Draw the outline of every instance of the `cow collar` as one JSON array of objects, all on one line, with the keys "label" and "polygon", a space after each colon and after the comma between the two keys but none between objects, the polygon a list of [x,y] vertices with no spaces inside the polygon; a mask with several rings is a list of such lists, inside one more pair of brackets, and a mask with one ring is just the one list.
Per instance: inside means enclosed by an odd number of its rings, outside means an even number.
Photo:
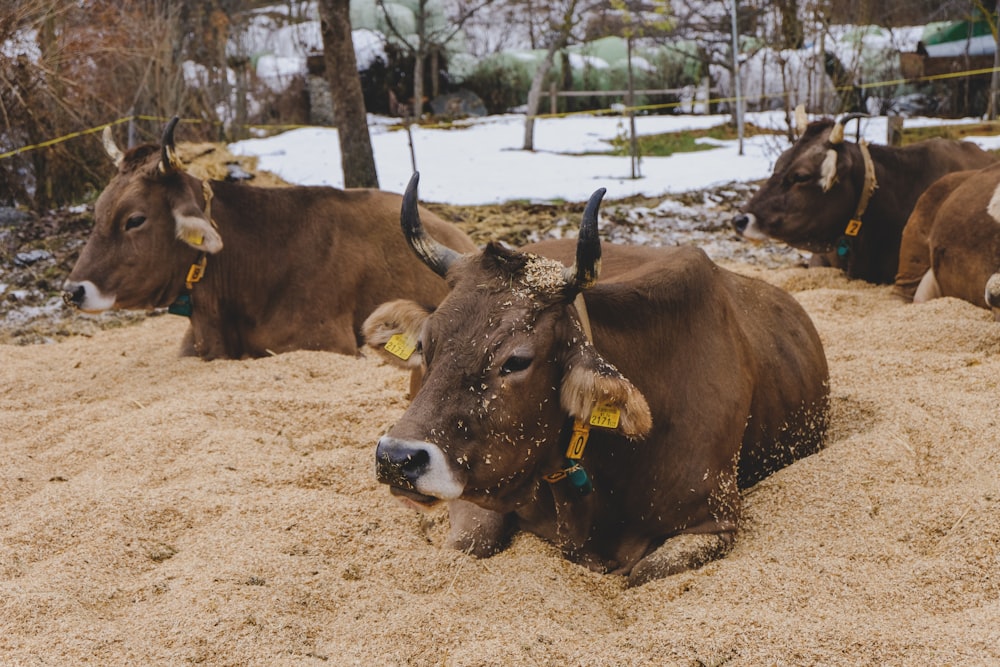
[{"label": "cow collar", "polygon": [[[589,423],[579,418],[574,420],[569,441],[565,455],[565,466],[553,472],[542,477],[552,485],[566,479],[579,491],[580,495],[587,495],[594,489],[586,471],[580,463],[585,448],[589,438],[590,427],[593,420],[593,416]],[[588,314],[582,292],[579,292],[574,301],[585,336],[592,345],[593,337]]]},{"label": "cow collar", "polygon": [[[168,306],[168,313],[191,318],[193,311],[193,305],[190,293],[196,283],[203,278],[207,264],[208,253],[202,251],[189,268],[185,280],[186,292],[180,294],[174,302]],[[202,180],[202,187],[203,197],[205,201],[204,212],[206,217],[214,228],[219,229],[211,214],[211,202],[214,194],[207,180]]]},{"label": "cow collar", "polygon": [[860,233],[862,225],[862,217],[878,185],[873,161],[866,141],[862,139],[858,144],[862,155],[865,171],[863,189],[853,216],[849,221],[843,235],[837,242],[836,250],[838,257],[846,257],[849,253],[853,242]]}]

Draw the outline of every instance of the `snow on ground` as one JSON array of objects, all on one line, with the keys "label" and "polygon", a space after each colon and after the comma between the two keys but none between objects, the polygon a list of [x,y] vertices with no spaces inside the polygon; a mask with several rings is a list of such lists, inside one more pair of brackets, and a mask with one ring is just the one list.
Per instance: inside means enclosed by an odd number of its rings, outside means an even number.
[{"label": "snow on ground", "polygon": [[[629,135],[626,117],[582,115],[536,120],[534,151],[522,151],[525,116],[512,114],[466,121],[444,128],[412,127],[413,155],[421,176],[420,195],[423,200],[461,205],[491,204],[517,200],[538,201],[585,201],[596,188],[607,187],[609,201],[634,195],[657,196],[713,187],[732,182],[750,182],[767,178],[779,153],[790,145],[783,135],[760,135],[744,139],[742,156],[737,141],[703,140],[718,147],[711,150],[640,159],[640,178],[632,179],[630,157],[606,155],[612,139]],[[296,184],[344,186],[337,130],[330,128],[313,127],[293,130],[275,136],[238,142],[229,147],[235,155],[257,155],[260,167]],[[402,193],[413,171],[408,135],[391,120],[372,116],[370,130],[380,188]],[[640,116],[635,119],[638,135],[713,127],[730,121],[729,115],[702,115],[698,116]],[[860,121],[864,137],[873,143],[885,143],[886,117],[876,117]],[[747,121],[761,127],[781,129],[786,126],[783,112],[747,113]],[[1000,148],[1000,137],[978,137],[970,139],[986,148]],[[907,118],[908,127],[943,123],[941,119]],[[848,134],[854,137],[854,124]]]}]

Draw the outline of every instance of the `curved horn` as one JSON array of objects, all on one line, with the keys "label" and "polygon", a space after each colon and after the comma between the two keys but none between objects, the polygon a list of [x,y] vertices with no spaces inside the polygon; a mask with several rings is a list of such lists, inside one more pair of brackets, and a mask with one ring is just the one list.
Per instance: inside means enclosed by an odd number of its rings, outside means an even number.
[{"label": "curved horn", "polygon": [[804,104],[800,104],[795,107],[794,112],[795,128],[796,134],[801,136],[805,131],[808,124],[808,118]]},{"label": "curved horn", "polygon": [[566,282],[580,290],[588,289],[596,283],[599,275],[601,254],[601,247],[598,232],[598,213],[601,201],[606,192],[606,188],[600,188],[592,194],[584,211],[578,238],[575,264],[565,270],[564,275]]},{"label": "curved horn", "polygon": [[116,168],[120,167],[124,157],[123,153],[117,145],[114,140],[110,124],[104,128],[102,135],[102,142],[106,151],[111,158]]},{"label": "curved horn", "polygon": [[400,222],[406,239],[410,246],[421,260],[430,268],[441,277],[445,277],[450,266],[459,258],[460,254],[448,247],[438,242],[426,233],[419,218],[417,190],[419,179],[419,172],[414,172],[408,184],[403,197]]},{"label": "curved horn", "polygon": [[828,140],[829,144],[838,144],[843,142],[844,138],[844,129],[847,123],[856,119],[869,117],[868,114],[860,112],[853,112],[845,114],[837,120],[833,128],[830,133]]},{"label": "curved horn", "polygon": [[163,174],[171,173],[173,171],[178,171],[182,169],[182,164],[176,152],[174,141],[174,130],[179,121],[179,116],[174,116],[168,123],[163,133],[161,140],[161,159],[159,165],[159,171]]}]

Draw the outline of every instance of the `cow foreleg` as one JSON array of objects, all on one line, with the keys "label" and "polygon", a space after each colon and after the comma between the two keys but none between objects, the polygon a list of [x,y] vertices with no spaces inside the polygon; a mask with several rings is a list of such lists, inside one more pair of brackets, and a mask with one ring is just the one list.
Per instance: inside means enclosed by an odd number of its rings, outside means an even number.
[{"label": "cow foreleg", "polygon": [[450,528],[448,536],[448,546],[479,558],[489,557],[501,551],[506,545],[511,521],[508,515],[485,509],[467,501],[453,500],[448,503]]},{"label": "cow foreleg", "polygon": [[680,534],[668,539],[665,543],[638,562],[629,575],[628,586],[638,586],[654,580],[699,567],[726,554],[732,547],[734,539],[732,533]]}]

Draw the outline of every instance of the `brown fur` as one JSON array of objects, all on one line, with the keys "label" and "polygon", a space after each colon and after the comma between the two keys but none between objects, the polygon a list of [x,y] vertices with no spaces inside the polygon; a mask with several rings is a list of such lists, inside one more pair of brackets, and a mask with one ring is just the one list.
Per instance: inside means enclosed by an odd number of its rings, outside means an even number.
[{"label": "brown fur", "polygon": [[937,181],[921,196],[904,230],[900,254],[900,268],[892,291],[905,299],[921,301],[936,296],[958,297],[981,307],[990,307],[985,298],[987,282],[1000,270],[1000,222],[988,208],[1000,184],[1000,164],[976,171],[967,171],[950,175]]},{"label": "brown fur", "polygon": [[[432,307],[447,293],[446,283],[415,258],[399,232],[400,195],[376,190],[342,190],[326,187],[261,188],[211,180],[213,196],[209,206],[216,233],[205,215],[206,204],[201,181],[182,171],[164,175],[157,170],[160,152],[156,146],[142,146],[125,155],[120,168],[95,205],[95,228],[70,276],[69,292],[84,280],[117,297],[114,308],[147,309],[169,306],[185,289],[185,276],[202,249],[209,253],[205,277],[192,288],[193,313],[182,351],[205,359],[255,357],[298,349],[329,350],[346,354],[358,353],[361,322],[383,301],[404,297]],[[423,210],[428,228],[445,244],[461,252],[475,251],[475,245],[460,229]],[[140,214],[147,218],[142,225],[126,231],[126,220]]]},{"label": "brown fur", "polygon": [[[746,214],[754,216],[762,233],[800,249],[828,255],[827,264],[844,268],[849,276],[875,283],[892,283],[897,271],[901,236],[908,217],[921,193],[934,181],[950,172],[982,168],[996,161],[997,157],[972,143],[940,139],[931,139],[903,147],[869,146],[878,185],[861,219],[864,224],[845,261],[835,255],[835,249],[857,207],[864,184],[864,164],[858,144],[848,141],[831,145],[827,140],[834,122],[828,119],[811,123],[801,138],[778,158],[772,175],[743,208],[743,214],[733,221],[738,230],[746,224]],[[821,184],[829,182],[830,174],[824,179],[820,169],[831,149],[837,153],[835,180],[825,192]]]},{"label": "brown fur", "polygon": [[[819,448],[826,429],[828,370],[820,339],[806,313],[789,294],[761,281],[739,276],[714,265],[702,251],[687,247],[665,249],[605,245],[600,281],[584,293],[593,332],[593,345],[585,340],[571,292],[526,288],[521,253],[490,245],[483,253],[465,257],[448,271],[452,292],[422,324],[400,316],[399,303],[375,311],[365,329],[384,332],[393,321],[421,331],[425,381],[406,413],[385,437],[400,443],[434,443],[464,485],[461,498],[491,512],[488,532],[481,520],[472,527],[478,549],[490,553],[503,547],[506,525],[533,532],[561,546],[567,555],[598,570],[637,575],[633,584],[699,565],[724,553],[732,543],[739,519],[740,489]],[[593,480],[594,492],[583,497],[565,481],[551,484],[541,477],[562,467],[571,418],[608,399],[623,408],[622,427],[615,431],[593,427],[582,462]],[[551,241],[524,249],[570,265],[576,256],[574,241]],[[669,540],[676,535],[712,535],[712,539],[680,544]],[[511,363],[529,357],[528,365]]]}]

